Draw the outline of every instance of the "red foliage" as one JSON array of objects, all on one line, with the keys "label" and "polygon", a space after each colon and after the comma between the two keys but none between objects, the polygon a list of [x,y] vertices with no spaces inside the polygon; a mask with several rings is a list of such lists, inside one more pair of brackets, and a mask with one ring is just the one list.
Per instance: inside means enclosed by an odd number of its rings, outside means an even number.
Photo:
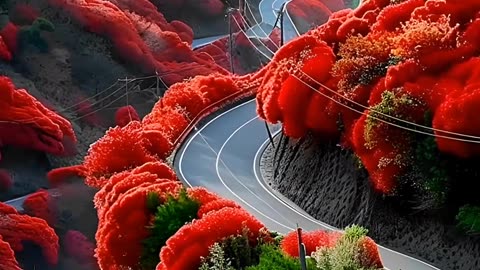
[{"label": "red foliage", "polygon": [[53,228],[56,222],[58,213],[55,205],[51,196],[47,190],[42,190],[42,189],[34,193],[28,195],[22,204],[25,213],[31,216],[40,218],[46,221],[49,225]]},{"label": "red foliage", "polygon": [[7,46],[11,54],[15,54],[17,52],[18,46],[18,39],[19,27],[14,24],[10,22],[0,30],[0,35]]},{"label": "red foliage", "polygon": [[204,95],[197,86],[190,82],[188,83],[178,83],[173,85],[167,90],[162,99],[162,103],[161,104],[165,107],[175,108],[178,107],[184,110],[189,119],[192,119],[200,113],[206,106],[210,101],[206,99]]},{"label": "red foliage", "polygon": [[[334,247],[336,243],[341,234],[340,232],[327,231],[321,230],[316,231],[302,232],[302,241],[305,245],[306,255],[309,255],[317,250],[318,247],[324,247],[329,248]],[[298,236],[297,231],[292,231],[286,235],[282,240],[280,246],[283,252],[290,256],[295,257],[299,257],[298,242]]]},{"label": "red foliage", "polygon": [[[154,125],[146,125],[143,132],[142,136],[147,141],[145,146],[148,151],[160,159],[163,159],[167,157],[172,153],[173,149],[173,145],[171,141],[164,132],[162,126],[158,124]],[[179,131],[171,129],[172,132],[179,132]]]},{"label": "red foliage", "polygon": [[448,15],[452,20],[451,21],[452,25],[459,24],[464,24],[468,23],[471,19],[475,17],[477,12],[480,10],[480,2],[473,0],[468,0],[460,2],[453,0],[447,0],[442,2],[432,1],[426,1],[424,5],[414,10],[411,14],[412,18],[431,19],[435,20],[440,16],[444,15]]},{"label": "red foliage", "polygon": [[73,166],[57,168],[53,169],[47,173],[47,178],[51,186],[57,186],[65,182],[66,182],[67,179],[75,177],[83,177],[87,176],[87,173],[84,166],[82,165],[75,165]]},{"label": "red foliage", "polygon": [[[356,123],[353,130],[353,143],[356,153],[369,173],[372,184],[375,190],[385,193],[391,193],[395,187],[396,183],[396,176],[403,171],[404,167],[401,163],[396,161],[397,156],[402,156],[403,152],[403,149],[408,149],[408,141],[398,140],[398,142],[395,146],[389,142],[389,138],[392,138],[393,136],[385,138],[381,137],[386,133],[379,134],[375,134],[376,145],[372,148],[367,148],[367,142],[365,138],[365,126],[366,116],[362,116]],[[382,128],[386,128],[383,124],[374,130],[380,132]],[[399,138],[409,138],[404,133],[404,136]]]},{"label": "red foliage", "polygon": [[12,60],[12,55],[9,49],[2,36],[0,36],[0,60],[3,60],[8,62]]},{"label": "red foliage", "polygon": [[[466,85],[464,91],[460,96],[448,98],[442,103],[436,111],[433,121],[433,127],[437,129],[463,134],[468,134],[474,136],[480,136],[480,132],[479,128],[480,120],[478,117],[478,109],[480,105],[480,82]],[[480,145],[476,144],[437,137],[437,144],[440,151],[452,154],[462,158],[468,158],[480,154]],[[441,132],[434,132],[438,135],[449,135]]]},{"label": "red foliage", "polygon": [[127,125],[129,123],[133,121],[140,121],[140,118],[137,112],[133,106],[129,105],[121,107],[116,111],[115,116],[115,122],[117,126],[123,127]]},{"label": "red foliage", "polygon": [[189,197],[196,200],[200,202],[200,205],[205,205],[213,201],[220,199],[220,198],[217,194],[210,191],[203,187],[192,187],[194,188],[189,188],[187,189],[187,193]]},{"label": "red foliage", "polygon": [[147,199],[146,197],[149,192],[155,192],[164,197],[166,192],[176,194],[182,185],[175,181],[164,181],[159,183],[145,183],[125,193],[116,200],[107,211],[104,218],[100,219],[99,226],[96,234],[97,246],[95,253],[99,265],[101,269],[122,269],[130,267],[137,268],[142,249],[142,241],[148,237],[149,231],[147,227],[150,220],[150,214],[146,204]]},{"label": "red foliage", "polygon": [[113,175],[103,187],[102,189],[95,194],[94,201],[100,220],[109,208],[121,195],[138,186],[144,183],[149,183],[153,184],[176,180],[175,174],[166,164],[158,162],[150,162],[136,168],[129,172],[124,172]]},{"label": "red foliage", "polygon": [[[305,246],[306,254],[307,256],[318,250],[316,248],[334,248],[337,242],[343,234],[343,232],[319,230],[316,231],[302,232],[302,241]],[[358,256],[361,265],[367,268],[382,269],[383,265],[381,261],[377,245],[370,237],[363,237],[359,244],[360,248]],[[297,231],[292,231],[283,238],[280,244],[281,250],[291,257],[299,257],[298,242],[298,236]]]},{"label": "red foliage", "polygon": [[[282,86],[278,101],[279,106],[283,112],[284,131],[286,135],[296,138],[303,137],[307,131],[308,125],[315,121],[316,116],[307,113],[303,105],[309,103],[313,95],[318,95],[315,90],[318,86],[316,82],[326,81],[330,77],[329,73],[332,67],[334,60],[334,56],[332,50],[324,44],[312,49],[312,56],[303,63],[302,72],[301,76],[291,76],[286,80]],[[324,128],[324,123],[319,123],[319,126],[312,126],[311,129],[316,130]],[[307,84],[298,80],[299,78],[303,78],[302,80],[307,82]],[[305,121],[297,121],[297,119],[306,119]],[[325,99],[323,96],[319,99]]]},{"label": "red foliage", "polygon": [[239,205],[235,202],[231,200],[220,198],[221,199],[214,200],[209,202],[202,205],[201,206],[197,214],[198,218],[200,219],[207,214],[211,213],[209,212],[217,211],[226,207],[233,208],[240,208],[240,205]]},{"label": "red foliage", "polygon": [[[367,168],[375,188],[384,193],[391,193],[396,185],[395,178],[403,173],[409,162],[406,158],[400,162],[396,157],[407,156],[411,148],[410,133],[381,122],[369,131],[376,142],[375,147],[365,147],[366,117],[360,115],[370,113],[365,107],[378,105],[385,90],[406,94],[416,101],[410,108],[396,108],[395,115],[407,121],[423,124],[425,111],[434,112],[433,128],[479,136],[480,132],[475,124],[474,109],[479,102],[477,93],[478,86],[476,78],[480,73],[476,67],[478,60],[472,60],[480,51],[480,41],[475,35],[480,27],[480,4],[474,1],[458,2],[449,0],[441,2],[417,0],[402,1],[399,5],[386,0],[364,1],[356,10],[345,9],[332,13],[327,23],[290,42],[278,51],[272,61],[263,69],[265,73],[257,94],[257,109],[259,116],[272,123],[282,121],[285,135],[295,138],[303,137],[310,131],[322,138],[332,139],[341,135],[342,145],[352,147]],[[466,158],[480,154],[480,148],[473,144],[449,139],[437,138],[438,147],[442,151]],[[380,65],[388,63],[386,74],[376,71],[376,64]],[[309,66],[315,73],[313,80],[305,75]],[[391,63],[393,59],[387,59],[392,53],[400,58],[398,63]],[[352,43],[357,34],[361,35],[359,42]],[[449,135],[436,131],[437,135]],[[304,57],[313,53],[313,58]],[[355,78],[348,82],[349,75]]]},{"label": "red foliage", "polygon": [[423,0],[408,0],[396,5],[391,5],[386,7],[381,11],[377,17],[377,21],[372,27],[372,31],[395,31],[399,26],[400,28],[401,23],[409,20],[411,16],[413,11],[419,7],[423,6],[426,2]]},{"label": "red foliage", "polygon": [[142,120],[144,128],[143,136],[147,142],[146,146],[149,152],[153,153],[160,158],[164,158],[168,156],[173,149],[173,144],[178,138],[183,130],[188,126],[189,122],[185,115],[181,110],[181,108],[167,107],[162,107],[162,102],[158,102],[154,107],[151,113],[145,116],[146,117]]},{"label": "red foliage", "polygon": [[104,136],[91,146],[84,160],[83,165],[85,169],[86,177],[85,181],[87,185],[95,187],[102,187],[111,175],[134,168],[148,162],[152,162],[157,160],[153,155],[148,152],[146,146],[148,142],[143,136],[143,132],[141,123],[134,121],[123,127],[117,127],[109,129]]},{"label": "red foliage", "polygon": [[52,265],[56,265],[58,261],[59,240],[53,229],[49,227],[45,220],[31,216],[18,214],[14,208],[3,203],[0,203],[0,217],[2,221],[0,225],[0,234],[5,242],[8,242],[13,251],[18,252],[23,251],[23,242],[27,241],[32,242],[42,248],[43,255],[47,262]]},{"label": "red foliage", "polygon": [[80,96],[75,98],[75,103],[74,107],[75,111],[79,116],[79,117],[82,121],[83,122],[88,124],[92,126],[101,126],[103,121],[103,120],[97,110],[95,109],[93,104],[89,101],[87,97],[84,97]]},{"label": "red foliage", "polygon": [[0,115],[0,127],[2,131],[0,134],[0,145],[14,145],[14,146],[48,152],[57,155],[64,154],[63,139],[67,137],[76,142],[76,138],[71,124],[64,118],[52,111],[48,109],[32,96],[24,89],[16,89],[10,78],[2,76],[0,79],[0,106],[3,108]]},{"label": "red foliage", "polygon": [[[174,143],[178,143],[179,137],[192,121],[204,116],[217,108],[210,106],[218,102],[220,107],[221,100],[230,101],[242,94],[248,94],[249,89],[245,88],[240,88],[237,83],[233,78],[219,74],[213,74],[208,76],[198,76],[188,81],[175,84],[168,90],[163,98],[156,103],[151,113],[147,114],[142,121],[144,131],[143,135],[150,144],[146,146],[149,152],[156,154],[159,158],[164,158],[170,154],[174,147]],[[199,115],[201,111],[203,115]],[[210,109],[205,111],[204,109]]]},{"label": "red foliage", "polygon": [[[153,184],[172,183],[172,180],[163,178],[159,178],[155,175],[148,172],[140,173],[130,174],[122,179],[115,185],[112,188],[106,195],[103,201],[97,196],[95,196],[95,204],[97,208],[98,217],[101,219],[110,206],[112,206],[119,197],[133,189],[142,186]],[[102,195],[99,190],[98,194]]]},{"label": "red foliage", "polygon": [[369,237],[364,237],[361,241],[360,246],[361,246],[358,257],[361,258],[361,265],[365,267],[369,267],[375,269],[382,269],[383,265],[380,256],[377,244],[374,241],[374,240]]},{"label": "red foliage", "polygon": [[8,171],[4,169],[0,169],[0,192],[4,192],[9,190],[13,185],[13,181],[11,176],[9,172]]},{"label": "red foliage", "polygon": [[72,258],[77,262],[82,265],[88,265],[94,268],[96,261],[94,255],[95,244],[88,239],[84,234],[79,231],[73,230],[68,230],[65,235],[63,241],[63,245],[66,255]]},{"label": "red foliage", "polygon": [[181,39],[182,40],[187,43],[190,44],[192,44],[194,35],[193,31],[188,25],[181,21],[180,21],[175,20],[170,22],[170,26],[173,28],[172,31],[177,33]]},{"label": "red foliage", "polygon": [[417,75],[421,72],[422,68],[416,61],[411,59],[404,62],[394,66],[390,66],[387,71],[385,78],[385,89],[392,89],[398,87],[409,81],[414,80]]},{"label": "red foliage", "polygon": [[[70,1],[48,0],[51,4],[68,12],[73,18],[92,32],[106,36],[111,39],[117,52],[128,61],[142,68],[145,73],[152,73],[157,71],[161,74],[166,73],[171,73],[170,77],[165,75],[164,80],[169,84],[200,74],[209,74],[215,72],[220,72],[224,74],[229,74],[226,70],[218,66],[211,60],[207,60],[191,50],[190,44],[193,34],[184,24],[178,22],[171,24],[167,23],[163,17],[149,1],[143,0],[138,2],[134,1],[116,1],[117,5],[107,1],[95,0],[86,2],[79,0]],[[172,31],[183,31],[177,34]]]},{"label": "red foliage", "polygon": [[230,76],[224,76],[217,73],[206,76],[197,76],[188,81],[176,84],[170,87],[163,98],[157,103],[150,114],[146,116],[143,122],[154,123],[158,123],[160,118],[159,113],[166,107],[183,109],[190,120],[198,116],[201,111],[207,107],[228,97],[236,93],[240,93],[242,89],[237,86],[235,79]]},{"label": "red foliage", "polygon": [[[302,36],[291,41],[284,46],[277,52],[272,60],[269,64],[263,81],[257,92],[257,104],[258,106],[257,111],[260,116],[268,121],[268,122],[275,123],[282,120],[282,114],[279,102],[279,96],[282,91],[282,85],[289,77],[293,76],[298,77],[300,73],[299,71],[306,60],[307,61],[311,55],[311,57],[316,57],[315,53],[311,49],[315,47],[320,47],[320,52],[322,47],[326,47],[328,49],[324,43],[311,36]],[[325,60],[329,62],[328,51],[319,54],[324,54]],[[300,95],[302,99],[305,96]],[[331,57],[333,57],[333,53],[331,53]],[[321,70],[324,70],[322,66]],[[291,79],[292,81],[295,77]]]},{"label": "red foliage", "polygon": [[219,74],[213,74],[209,76],[200,76],[196,77],[192,83],[192,87],[198,87],[203,94],[205,98],[209,101],[208,105],[224,100],[233,94],[237,93],[242,92],[242,90],[248,91],[248,89],[244,89],[238,86],[236,80],[241,81],[241,79],[230,76],[222,76]]},{"label": "red foliage", "polygon": [[0,261],[2,261],[2,265],[0,266],[0,270],[22,270],[19,265],[15,257],[14,252],[11,248],[8,242],[4,241],[1,235],[0,236]]},{"label": "red foliage", "polygon": [[[313,117],[303,121],[298,119],[305,119],[307,115],[304,104],[308,104],[319,85],[314,81],[324,81],[330,77],[329,73],[332,67],[334,60],[334,56],[332,50],[325,43],[318,41],[312,37],[304,36],[289,43],[280,49],[270,64],[265,78],[257,93],[258,113],[268,121],[272,123],[282,120],[284,124],[284,132],[289,136],[296,138],[304,136],[307,131],[307,123],[310,124],[314,121]],[[308,84],[299,81],[300,79]]]},{"label": "red foliage", "polygon": [[209,253],[209,247],[222,238],[234,235],[241,234],[244,227],[248,228],[251,234],[250,237],[251,241],[255,241],[264,225],[262,224],[246,211],[240,208],[234,208],[226,207],[216,211],[210,212],[201,219],[183,226],[172,236],[167,241],[166,245],[161,250],[160,254],[161,262],[157,265],[157,269],[168,270],[177,270],[198,269],[201,256],[206,257]]}]

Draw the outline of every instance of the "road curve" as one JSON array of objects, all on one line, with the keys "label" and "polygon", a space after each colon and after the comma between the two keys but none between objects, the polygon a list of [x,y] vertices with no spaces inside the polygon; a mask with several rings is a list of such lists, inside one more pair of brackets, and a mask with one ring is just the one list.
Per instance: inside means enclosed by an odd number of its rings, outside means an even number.
[{"label": "road curve", "polygon": [[[256,115],[256,104],[254,99],[235,106],[210,119],[207,123],[200,127],[195,128],[179,148],[174,159],[174,166],[180,180],[189,186],[203,186],[225,197],[236,201],[265,224],[270,229],[284,234],[295,229],[297,224],[305,230],[315,230],[319,229],[332,230],[339,230],[313,218],[289,200],[267,187],[259,171],[259,157],[269,142],[264,123]],[[427,270],[438,269],[419,260],[386,248],[379,246],[380,254],[386,268],[393,270]],[[269,126],[273,132],[277,133],[281,130],[279,125]]]}]

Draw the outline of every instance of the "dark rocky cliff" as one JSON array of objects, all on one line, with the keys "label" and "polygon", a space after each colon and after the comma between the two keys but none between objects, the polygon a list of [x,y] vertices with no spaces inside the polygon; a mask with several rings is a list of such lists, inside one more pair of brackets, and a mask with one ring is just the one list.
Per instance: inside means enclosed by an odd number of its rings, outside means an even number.
[{"label": "dark rocky cliff", "polygon": [[455,230],[454,224],[445,224],[438,215],[421,211],[408,210],[398,204],[391,198],[386,198],[373,192],[370,187],[367,173],[359,168],[352,153],[342,149],[334,144],[318,144],[311,138],[298,141],[291,140],[282,136],[276,136],[275,141],[276,149],[270,145],[263,154],[262,161],[262,172],[264,177],[269,184],[314,217],[331,225],[341,228],[351,224],[358,224],[369,228],[369,235],[382,245],[429,262],[443,270],[475,270],[480,269],[480,236],[466,236]]}]

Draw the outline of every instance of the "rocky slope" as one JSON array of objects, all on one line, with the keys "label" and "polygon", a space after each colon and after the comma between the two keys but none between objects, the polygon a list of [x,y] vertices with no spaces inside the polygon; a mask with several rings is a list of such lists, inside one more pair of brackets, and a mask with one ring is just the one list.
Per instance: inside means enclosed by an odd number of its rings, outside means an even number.
[{"label": "rocky slope", "polygon": [[329,224],[340,228],[352,224],[358,224],[368,228],[370,236],[376,239],[381,244],[399,251],[427,261],[444,270],[471,270],[480,269],[480,236],[466,236],[456,230],[453,224],[445,224],[439,215],[419,211],[409,211],[392,200],[373,193],[370,187],[367,173],[357,167],[356,161],[351,152],[343,150],[334,144],[325,145],[316,143],[311,137],[300,141],[294,141],[282,136],[276,136],[275,141],[276,149],[269,145],[262,157],[262,170],[263,176],[272,188],[276,189],[314,217]]}]

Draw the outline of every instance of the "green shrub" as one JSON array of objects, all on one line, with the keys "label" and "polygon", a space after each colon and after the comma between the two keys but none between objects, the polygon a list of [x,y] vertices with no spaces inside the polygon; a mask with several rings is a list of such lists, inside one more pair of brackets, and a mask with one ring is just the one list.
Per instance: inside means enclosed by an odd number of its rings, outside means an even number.
[{"label": "green shrub", "polygon": [[465,205],[460,208],[458,213],[456,217],[457,221],[457,226],[468,233],[475,234],[479,234],[480,232],[480,206]]},{"label": "green shrub", "polygon": [[30,26],[25,26],[20,29],[19,35],[19,39],[27,44],[30,44],[34,46],[42,52],[47,52],[49,48],[47,43],[41,35],[41,31],[52,32],[55,30],[53,23],[46,19],[39,16]]},{"label": "green shrub", "polygon": [[232,265],[235,269],[243,269],[248,266],[258,263],[259,257],[259,251],[257,247],[251,245],[248,236],[248,229],[244,229],[243,235],[232,236],[227,238],[222,241],[221,246],[231,261]]},{"label": "green shrub", "polygon": [[31,28],[32,30],[40,32],[41,31],[51,32],[55,31],[55,27],[52,22],[42,17],[39,17],[32,23]]},{"label": "green shrub", "polygon": [[199,202],[190,198],[185,190],[182,190],[177,198],[170,195],[168,197],[164,204],[159,205],[160,200],[157,194],[151,193],[147,196],[147,206],[150,209],[158,204],[152,224],[149,226],[150,232],[150,237],[143,242],[143,251],[140,262],[141,268],[150,270],[155,268],[159,261],[159,252],[169,238],[179,230],[184,224],[192,221],[196,216],[200,206]]},{"label": "green shrub", "polygon": [[366,237],[368,230],[362,227],[355,225],[346,228],[344,235],[342,235],[333,248],[320,248],[312,255],[316,262],[316,269],[323,270],[373,270],[377,268],[366,268],[361,265],[361,258],[358,257],[361,251],[361,241]]},{"label": "green shrub", "polygon": [[146,205],[148,210],[153,214],[155,214],[158,208],[161,204],[161,202],[160,198],[156,192],[151,192],[147,193],[147,201]]},{"label": "green shrub", "polygon": [[210,246],[210,252],[208,258],[202,258],[202,263],[200,267],[199,266],[199,270],[234,270],[237,268],[232,267],[231,263],[232,264],[230,259],[226,257],[225,252],[222,247],[219,243],[215,243],[211,248]]},{"label": "green shrub", "polygon": [[[433,199],[437,207],[442,205],[446,202],[449,186],[449,181],[448,172],[444,163],[440,157],[440,153],[436,143],[435,137],[431,136],[419,136],[416,141],[417,141],[414,152],[415,156],[415,169],[420,172],[423,178],[422,184],[423,188]],[[424,122],[425,126],[432,127],[433,112],[427,111],[424,116]]]},{"label": "green shrub", "polygon": [[[260,256],[258,265],[248,267],[245,269],[250,270],[273,270],[271,269],[280,270],[297,270],[301,269],[299,260],[294,258],[288,257],[276,246],[269,244],[263,244],[259,246],[260,250]],[[314,269],[312,264],[308,264],[310,265],[310,269]]]},{"label": "green shrub", "polygon": [[399,89],[394,89],[396,90],[384,91],[381,95],[382,99],[381,102],[371,107],[371,109],[367,117],[365,124],[364,136],[365,140],[365,147],[368,149],[372,149],[376,146],[377,142],[377,136],[375,130],[380,124],[382,124],[381,120],[389,122],[392,122],[392,119],[388,118],[386,115],[405,120],[410,120],[406,108],[411,107],[417,106],[419,102],[407,94],[398,94],[397,91]]},{"label": "green shrub", "polygon": [[441,205],[445,203],[447,197],[448,187],[448,173],[445,167],[440,165],[439,158],[440,153],[437,148],[436,142],[434,137],[430,136],[423,139],[418,142],[415,151],[416,168],[420,171],[424,179],[422,183],[425,190],[430,194],[431,194],[436,204]]},{"label": "green shrub", "polygon": [[[226,267],[225,262],[228,262],[228,266],[240,270],[245,269],[246,267],[258,264],[260,255],[260,251],[259,245],[254,246],[251,245],[248,235],[250,234],[248,228],[245,227],[241,235],[236,235],[228,237],[215,244],[219,247],[212,247],[210,255],[202,261],[202,269],[225,269],[221,267]],[[263,241],[261,236],[257,241],[260,245]],[[272,233],[270,233],[271,238],[277,236]],[[218,249],[222,249],[220,253]],[[221,254],[224,257],[220,257]]]}]

